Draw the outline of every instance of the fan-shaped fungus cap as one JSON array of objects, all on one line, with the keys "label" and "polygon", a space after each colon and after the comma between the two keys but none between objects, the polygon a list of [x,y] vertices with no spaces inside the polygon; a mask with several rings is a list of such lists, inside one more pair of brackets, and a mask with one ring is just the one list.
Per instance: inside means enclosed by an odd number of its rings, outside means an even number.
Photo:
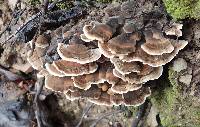
[{"label": "fan-shaped fungus cap", "polygon": [[151,95],[151,91],[149,87],[141,87],[140,89],[133,91],[131,91],[127,93],[123,94],[124,102],[125,105],[128,106],[138,106],[144,103],[147,97]]},{"label": "fan-shaped fungus cap", "polygon": [[71,77],[59,77],[50,75],[46,75],[48,76],[45,76],[45,87],[54,91],[61,92],[68,91],[71,87],[75,87],[73,85],[73,79],[72,81]]},{"label": "fan-shaped fungus cap", "polygon": [[156,67],[146,71],[146,72],[143,73],[146,75],[142,75],[139,73],[131,72],[133,73],[122,75],[124,74],[119,73],[116,69],[113,70],[113,74],[117,77],[121,78],[121,79],[130,83],[141,84],[146,82],[152,80],[158,79],[162,74],[163,70],[162,66],[160,67]]},{"label": "fan-shaped fungus cap", "polygon": [[46,69],[45,69],[40,70],[37,74],[38,79],[39,78],[44,77],[50,74],[49,73]]},{"label": "fan-shaped fungus cap", "polygon": [[145,52],[140,48],[137,49],[135,53],[132,53],[128,55],[123,57],[122,60],[128,62],[135,61],[139,61],[143,63],[143,64],[147,64],[153,67],[156,67],[164,65],[169,62],[177,55],[179,51],[185,47],[188,43],[188,42],[184,40],[180,40],[176,41],[175,40],[171,40],[172,44],[174,47],[174,51],[170,53],[166,53],[161,55],[150,55]]},{"label": "fan-shaped fungus cap", "polygon": [[183,26],[183,24],[175,23],[173,23],[171,27],[165,30],[166,35],[174,35],[179,37],[182,36],[182,31],[181,30]]},{"label": "fan-shaped fungus cap", "polygon": [[35,46],[42,48],[45,48],[49,46],[49,41],[47,37],[44,36],[46,35],[40,35],[36,38],[38,39],[35,41]]},{"label": "fan-shaped fungus cap", "polygon": [[87,36],[85,37],[91,40],[97,40],[103,42],[107,41],[112,37],[113,33],[113,31],[111,27],[105,24],[93,22],[89,25],[85,25],[83,28],[84,35]]},{"label": "fan-shaped fungus cap", "polygon": [[129,91],[133,91],[138,89],[142,87],[142,84],[138,84],[130,83],[126,81],[124,81],[120,79],[116,84],[112,85],[111,90],[116,93],[120,94],[127,93]]},{"label": "fan-shaped fungus cap", "polygon": [[91,84],[95,84],[104,83],[106,81],[110,83],[110,84],[114,84],[118,82],[119,80],[119,78],[115,77],[112,72],[113,67],[112,69],[110,66],[111,65],[108,61],[107,63],[102,63],[97,71],[93,73],[89,74],[87,74],[80,76],[73,77],[74,82],[74,86],[79,88],[82,89],[88,90],[86,89],[90,88]]},{"label": "fan-shaped fungus cap", "polygon": [[95,73],[87,74],[80,76],[73,77],[74,85],[75,87],[79,87],[78,88],[87,90],[88,89],[91,87],[91,84],[96,84],[103,83],[105,80],[105,73],[107,72],[104,72],[101,70],[97,71]]},{"label": "fan-shaped fungus cap", "polygon": [[66,97],[71,100],[80,99],[78,98],[87,99],[99,99],[101,95],[102,92],[101,89],[99,89],[96,85],[92,85],[88,90],[84,90],[78,89],[74,91],[71,91],[71,90],[65,93]]},{"label": "fan-shaped fungus cap", "polygon": [[136,46],[135,48],[136,42],[137,41],[141,39],[141,38],[139,33],[128,34],[124,33],[120,35],[119,35],[116,37],[115,37],[108,41],[108,47],[112,54],[119,55],[126,55],[132,52],[135,52]]},{"label": "fan-shaped fungus cap", "polygon": [[52,64],[46,63],[45,66],[46,69],[49,73],[50,74],[54,76],[63,77],[65,76],[65,74],[61,72],[56,68],[54,64]]},{"label": "fan-shaped fungus cap", "polygon": [[109,44],[105,43],[98,42],[98,46],[100,51],[105,57],[109,58],[113,58],[115,55],[110,52],[112,51],[109,51],[108,45]]},{"label": "fan-shaped fungus cap", "polygon": [[27,54],[27,60],[31,65],[34,69],[39,70],[41,70],[43,68],[43,64],[44,64],[41,58],[38,54],[36,50],[33,50],[33,52],[31,51],[30,50]]},{"label": "fan-shaped fungus cap", "polygon": [[81,40],[85,41],[86,42],[90,42],[94,40],[89,39],[84,35],[86,34],[81,34],[80,36]]},{"label": "fan-shaped fungus cap", "polygon": [[59,43],[58,46],[57,51],[60,56],[63,60],[74,62],[76,62],[82,64],[90,63],[97,60],[101,57],[101,54],[98,48],[94,49],[90,49],[86,47],[86,46],[82,44],[78,44],[66,45],[62,43]]},{"label": "fan-shaped fungus cap", "polygon": [[124,32],[127,33],[132,33],[136,31],[136,26],[132,23],[126,23],[123,27]]},{"label": "fan-shaped fungus cap", "polygon": [[66,75],[64,76],[78,76],[80,75],[93,73],[97,70],[98,66],[96,63],[81,64],[73,62],[62,60],[57,60],[59,61],[54,61],[53,63],[57,70],[58,70],[62,73]]},{"label": "fan-shaped fungus cap", "polygon": [[171,44],[170,40],[163,37],[161,37],[161,32],[155,31],[151,31],[149,30],[145,32],[145,35],[146,43],[142,44],[141,47],[144,51],[150,55],[161,55],[165,53],[171,53],[174,49],[173,45]]},{"label": "fan-shaped fungus cap", "polygon": [[124,62],[118,58],[111,58],[110,60],[114,65],[116,70],[122,74],[128,74],[132,72],[140,72],[141,70],[141,65],[140,67],[139,62],[134,62],[136,61],[130,62]]},{"label": "fan-shaped fungus cap", "polygon": [[110,95],[110,100],[112,104],[117,106],[123,104],[124,102],[124,100],[122,94],[118,94],[116,93],[112,95]]}]

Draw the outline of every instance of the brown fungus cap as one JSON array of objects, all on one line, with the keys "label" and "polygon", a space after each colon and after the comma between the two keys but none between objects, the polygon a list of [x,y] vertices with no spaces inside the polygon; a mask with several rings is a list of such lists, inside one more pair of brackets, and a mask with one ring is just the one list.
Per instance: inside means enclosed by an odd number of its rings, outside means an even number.
[{"label": "brown fungus cap", "polygon": [[33,52],[31,51],[30,50],[27,54],[27,60],[31,65],[34,69],[39,70],[41,70],[43,68],[43,64],[44,64],[42,59],[38,54],[36,50],[33,50]]},{"label": "brown fungus cap", "polygon": [[101,70],[95,72],[94,73],[82,75],[80,76],[73,77],[74,85],[76,87],[80,89],[84,89],[86,90],[90,88],[91,86],[91,84],[97,84],[105,82],[105,75],[106,73]]},{"label": "brown fungus cap", "polygon": [[73,79],[72,81],[71,77],[59,77],[50,75],[46,75],[48,76],[45,76],[45,87],[54,91],[61,92],[63,92],[68,91],[71,87],[75,87],[73,85]]},{"label": "brown fungus cap", "polygon": [[85,25],[83,28],[84,35],[87,36],[85,37],[91,40],[97,40],[102,42],[107,41],[112,37],[113,33],[113,31],[111,27],[105,24],[94,22],[93,22],[89,25]]},{"label": "brown fungus cap", "polygon": [[171,44],[170,40],[163,37],[162,38],[161,31],[153,30],[147,30],[146,32],[145,30],[145,35],[146,43],[142,44],[141,47],[144,51],[150,55],[161,55],[165,53],[171,53],[174,49],[173,45]]},{"label": "brown fungus cap", "polygon": [[110,52],[112,51],[109,51],[108,45],[109,44],[105,43],[98,42],[98,46],[100,51],[105,57],[109,58],[113,58],[115,55]]},{"label": "brown fungus cap", "polygon": [[120,94],[114,93],[116,94],[110,95],[110,100],[112,104],[118,106],[124,103],[124,100],[122,94]]},{"label": "brown fungus cap", "polygon": [[132,23],[126,23],[123,27],[124,32],[127,33],[132,33],[136,31],[136,26]]},{"label": "brown fungus cap", "polygon": [[138,106],[144,103],[147,97],[149,97],[151,95],[151,91],[149,87],[143,87],[139,89],[134,91],[131,91],[127,93],[123,94],[124,102],[125,105],[128,106]]},{"label": "brown fungus cap", "polygon": [[78,89],[74,91],[71,91],[71,90],[65,93],[66,97],[70,100],[81,99],[99,99],[101,95],[102,92],[101,89],[98,88],[97,85],[92,85],[88,90],[84,90]]},{"label": "brown fungus cap", "polygon": [[182,36],[182,31],[181,30],[183,26],[183,24],[175,23],[173,23],[170,28],[166,28],[164,32],[167,34],[165,35],[174,35],[178,37]]},{"label": "brown fungus cap", "polygon": [[141,39],[140,34],[138,33],[128,34],[124,33],[120,35],[119,35],[116,37],[115,37],[108,41],[108,47],[112,54],[114,54],[118,56],[119,55],[127,55],[132,52],[135,52],[136,47],[134,46],[136,46],[136,42]]},{"label": "brown fungus cap", "polygon": [[112,85],[111,90],[116,93],[120,94],[127,93],[127,92],[136,90],[142,87],[142,84],[138,84],[130,83],[126,81],[123,81],[121,78],[116,84]]},{"label": "brown fungus cap", "polygon": [[37,75],[38,78],[44,77],[50,74],[49,73],[46,69],[43,68],[43,69],[38,72]]},{"label": "brown fungus cap", "polygon": [[45,48],[49,46],[49,39],[44,35],[39,35],[37,38],[36,42],[35,40],[35,45],[36,47]]},{"label": "brown fungus cap", "polygon": [[68,45],[61,43],[59,43],[58,46],[57,51],[59,55],[62,59],[67,61],[76,62],[82,64],[90,63],[98,60],[101,56],[101,54],[98,48],[94,49],[90,49],[85,46],[86,45],[80,44],[76,44]]},{"label": "brown fungus cap", "polygon": [[86,42],[90,42],[94,40],[89,39],[84,35],[86,34],[81,34],[80,36],[81,40],[85,41]]},{"label": "brown fungus cap", "polygon": [[124,81],[126,81],[130,83],[140,84],[144,83],[148,81],[157,79],[161,76],[163,71],[163,67],[162,66],[160,67],[155,67],[151,70],[145,72],[147,73],[146,75],[142,75],[139,73],[133,72],[129,74],[126,74],[124,75],[119,72],[115,69],[113,70],[113,74],[117,77],[121,78]]},{"label": "brown fungus cap", "polygon": [[88,89],[91,87],[91,84],[95,84],[104,83],[106,81],[110,83],[110,84],[114,84],[118,82],[119,80],[120,79],[114,76],[112,71],[113,69],[113,67],[111,67],[111,63],[107,62],[103,63],[99,66],[99,68],[96,72],[89,74],[87,74],[79,76],[73,77],[74,85],[75,87],[79,87],[78,88],[87,90]]},{"label": "brown fungus cap", "polygon": [[130,62],[124,62],[118,58],[114,57],[116,58],[111,58],[110,60],[114,65],[116,70],[122,74],[128,74],[132,72],[140,72],[142,68],[141,67],[139,64],[141,62],[134,62],[136,61]]},{"label": "brown fungus cap", "polygon": [[93,73],[97,70],[98,66],[96,63],[81,64],[73,62],[62,60],[57,60],[59,61],[54,61],[53,63],[57,70],[58,70],[62,73],[66,75],[64,76],[78,76],[80,75]]},{"label": "brown fungus cap", "polygon": [[174,47],[174,51],[173,51],[170,53],[165,53],[161,55],[150,55],[145,52],[140,48],[137,49],[135,53],[132,53],[128,55],[123,57],[122,60],[127,62],[136,61],[142,62],[143,64],[147,64],[153,67],[156,67],[164,65],[169,62],[177,55],[179,51],[185,47],[188,43],[188,42],[184,40],[180,40],[174,41],[176,40],[171,40],[172,44]]},{"label": "brown fungus cap", "polygon": [[56,68],[54,64],[52,64],[46,63],[45,66],[46,69],[49,73],[50,74],[54,76],[63,77],[65,76],[65,74],[61,72]]}]

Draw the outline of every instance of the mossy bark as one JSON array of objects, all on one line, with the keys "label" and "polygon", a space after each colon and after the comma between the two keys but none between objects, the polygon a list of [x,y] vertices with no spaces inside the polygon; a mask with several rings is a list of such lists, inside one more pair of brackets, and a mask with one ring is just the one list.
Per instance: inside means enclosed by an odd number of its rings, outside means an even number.
[{"label": "mossy bark", "polygon": [[154,94],[151,99],[152,103],[158,108],[160,117],[161,123],[164,127],[175,127],[179,126],[184,127],[199,127],[200,125],[200,104],[199,106],[193,105],[192,100],[192,98],[188,95],[183,95],[183,91],[181,86],[178,81],[178,73],[169,68],[168,75],[168,80],[163,81],[160,85],[164,86],[161,89],[154,93]]},{"label": "mossy bark", "polygon": [[165,6],[168,13],[175,19],[182,19],[189,18],[200,19],[200,0],[163,0]]}]

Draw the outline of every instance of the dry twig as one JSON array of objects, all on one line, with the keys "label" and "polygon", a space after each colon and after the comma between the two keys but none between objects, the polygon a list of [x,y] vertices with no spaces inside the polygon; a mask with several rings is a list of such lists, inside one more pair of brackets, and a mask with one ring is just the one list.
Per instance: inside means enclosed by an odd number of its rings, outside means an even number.
[{"label": "dry twig", "polygon": [[134,120],[133,121],[131,127],[138,127],[138,126],[140,122],[143,123],[141,122],[143,117],[148,115],[149,112],[148,109],[149,111],[151,106],[148,105],[150,104],[149,101],[145,101],[145,103],[139,106],[139,109]]},{"label": "dry twig", "polygon": [[97,117],[99,118],[89,127],[95,127],[98,123],[99,122],[106,117],[110,116],[111,115],[117,114],[123,112],[125,110],[119,110],[115,111],[106,113],[101,116]]},{"label": "dry twig", "polygon": [[42,121],[41,113],[40,104],[39,96],[43,88],[44,82],[44,78],[39,78],[35,84],[36,92],[34,100],[35,108],[35,114],[37,121],[38,127],[44,127],[44,125]]},{"label": "dry twig", "polygon": [[86,106],[86,108],[83,112],[83,113],[79,122],[76,126],[76,127],[80,127],[80,125],[81,125],[84,118],[92,107],[93,107],[94,103],[90,103],[90,105]]},{"label": "dry twig", "polygon": [[23,77],[16,74],[8,70],[7,70],[1,66],[0,67],[0,74],[4,75],[7,79],[11,81],[15,81],[19,79],[23,79]]}]

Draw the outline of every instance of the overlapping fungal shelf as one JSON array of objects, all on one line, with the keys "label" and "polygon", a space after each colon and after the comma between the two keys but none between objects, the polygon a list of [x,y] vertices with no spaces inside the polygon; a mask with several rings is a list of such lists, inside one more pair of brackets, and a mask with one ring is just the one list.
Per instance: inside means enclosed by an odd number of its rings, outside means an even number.
[{"label": "overlapping fungal shelf", "polygon": [[[172,60],[178,53],[182,49],[186,46],[188,42],[184,40],[172,39],[166,35],[178,36],[183,34],[181,32],[182,25],[175,25],[179,27],[173,26],[164,32],[162,29],[152,26],[146,28],[138,29],[135,26],[134,22],[127,21],[127,15],[123,16],[118,16],[108,17],[106,21],[101,23],[97,22],[92,22],[89,24],[85,25],[73,33],[73,37],[66,43],[58,43],[57,49],[56,49],[60,59],[54,61],[50,63],[46,63],[44,67],[42,61],[42,55],[37,56],[37,50],[33,50],[33,52],[28,54],[28,60],[36,69],[41,71],[37,74],[40,76],[45,76],[45,87],[51,90],[64,93],[68,99],[72,100],[79,99],[86,99],[96,104],[109,106],[116,105],[122,105],[120,104],[137,106],[143,103],[148,96],[150,96],[151,92],[150,88],[144,85],[147,81],[158,79],[162,74],[164,65]],[[45,51],[48,45],[45,43],[41,43],[38,38],[35,43],[36,47]],[[62,32],[61,37],[66,38],[71,33],[70,29],[69,31]],[[128,2],[117,8],[123,9]],[[40,61],[35,65],[34,60]]]}]

